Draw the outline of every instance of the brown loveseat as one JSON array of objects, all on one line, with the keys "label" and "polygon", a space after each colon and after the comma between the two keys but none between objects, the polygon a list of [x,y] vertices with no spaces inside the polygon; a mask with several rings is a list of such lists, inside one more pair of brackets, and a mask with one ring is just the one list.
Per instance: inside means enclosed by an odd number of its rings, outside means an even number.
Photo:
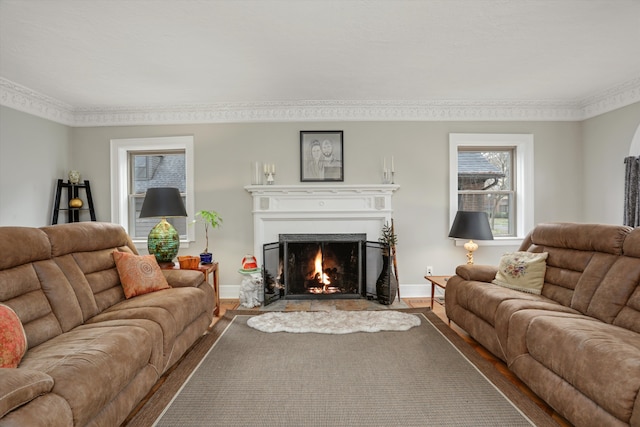
[{"label": "brown loveseat", "polygon": [[112,254],[114,250],[137,253],[124,228],[113,224],[86,222],[38,228],[16,227],[0,227],[0,302],[15,310],[25,330],[28,348],[18,368],[0,368],[0,426],[118,426],[149,391],[163,373],[167,371],[206,330],[212,320],[213,290],[200,271],[163,271],[171,288],[125,299]]},{"label": "brown loveseat", "polygon": [[492,284],[497,267],[467,265],[459,266],[447,285],[445,296],[446,315],[495,355],[507,363],[510,370],[559,413],[576,426],[640,426],[640,230],[622,226],[562,223],[539,224],[522,243],[519,251],[548,252],[547,264],[541,296],[525,293]]}]

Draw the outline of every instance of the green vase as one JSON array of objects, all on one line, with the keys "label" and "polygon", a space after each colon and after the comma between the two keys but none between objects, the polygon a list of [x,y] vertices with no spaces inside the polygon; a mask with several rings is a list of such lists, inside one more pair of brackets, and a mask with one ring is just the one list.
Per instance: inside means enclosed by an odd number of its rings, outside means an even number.
[{"label": "green vase", "polygon": [[156,259],[159,264],[163,264],[172,263],[178,252],[180,244],[179,234],[173,226],[163,218],[150,232],[148,238],[148,247],[149,253],[155,255]]}]

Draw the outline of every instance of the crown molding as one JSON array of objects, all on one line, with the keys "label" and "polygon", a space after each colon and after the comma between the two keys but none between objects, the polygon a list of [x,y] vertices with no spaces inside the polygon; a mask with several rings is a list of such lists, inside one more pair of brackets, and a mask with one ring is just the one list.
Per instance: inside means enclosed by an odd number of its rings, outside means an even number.
[{"label": "crown molding", "polygon": [[586,98],[580,101],[581,109],[583,113],[583,119],[591,118],[640,101],[640,77],[638,77],[602,92]]},{"label": "crown molding", "polygon": [[75,116],[72,106],[42,94],[6,79],[0,77],[0,105],[4,106],[69,126],[75,126]]},{"label": "crown molding", "polygon": [[571,102],[563,102],[551,100],[509,100],[482,102],[476,101],[426,101],[420,102],[398,101],[319,101],[197,104],[173,106],[145,106],[109,108],[97,107],[87,107],[77,108],[0,77],[0,104],[21,111],[73,127],[224,123],[263,122],[336,121],[581,121],[640,101],[640,77],[584,99]]}]

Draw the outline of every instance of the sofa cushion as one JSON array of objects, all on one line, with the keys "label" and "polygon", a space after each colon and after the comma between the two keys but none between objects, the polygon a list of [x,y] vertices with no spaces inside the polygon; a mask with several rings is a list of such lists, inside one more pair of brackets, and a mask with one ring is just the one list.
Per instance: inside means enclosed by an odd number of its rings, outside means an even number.
[{"label": "sofa cushion", "polygon": [[51,248],[50,243],[45,233],[38,229],[25,227],[0,227],[0,241],[7,250],[3,251],[3,255],[0,259],[0,270],[3,270],[32,262],[51,258]]},{"label": "sofa cushion", "polygon": [[169,288],[168,283],[158,264],[154,255],[146,255],[142,256],[118,251],[114,251],[113,255],[121,282],[126,298],[131,298],[140,295]]},{"label": "sofa cushion", "polygon": [[595,289],[617,257],[622,253],[624,241],[633,229],[629,227],[613,225],[597,224],[557,223],[546,223],[537,225],[519,247],[518,251],[541,252],[548,252],[546,275],[542,295],[575,309],[585,314]]},{"label": "sofa cushion", "polygon": [[0,303],[0,368],[16,368],[20,362],[26,351],[27,347],[26,335],[20,320],[15,312],[9,307]]},{"label": "sofa cushion", "polygon": [[55,382],[52,392],[63,397],[68,403],[73,415],[74,425],[85,425],[134,380],[138,373],[149,365],[154,345],[154,338],[149,332],[147,328],[134,325],[120,326],[93,325],[93,327],[83,326],[56,337],[28,351],[23,360],[20,369],[24,368],[43,372],[51,376]]},{"label": "sofa cushion", "polygon": [[162,330],[163,348],[165,363],[171,359],[176,337],[192,323],[198,319],[202,313],[207,312],[211,304],[211,300],[205,292],[198,288],[187,287],[183,288],[174,288],[146,294],[133,298],[125,300],[111,307],[93,318],[88,320],[87,324],[92,324],[100,322],[127,319],[145,319],[150,320],[158,324]]},{"label": "sofa cushion", "polygon": [[503,255],[500,261],[497,273],[492,283],[501,286],[529,293],[540,295],[543,287],[546,268],[546,260],[549,253],[534,253],[523,251],[516,252]]},{"label": "sofa cushion", "polygon": [[128,246],[135,254],[135,247],[123,227],[117,224],[89,221],[91,222],[83,222],[55,225],[43,227],[40,229],[45,232],[49,239],[51,246],[51,256],[56,257],[72,253],[91,252],[107,248],[114,248],[124,246]]},{"label": "sofa cushion", "polygon": [[[595,290],[589,304],[586,314],[599,319],[607,323],[617,323],[640,334],[640,317],[637,311],[640,306],[638,287],[640,287],[640,258],[620,256],[607,272],[599,285]],[[617,318],[622,314],[627,316],[631,314],[630,310],[635,311],[636,315],[629,318],[629,323]]]},{"label": "sofa cushion", "polygon": [[[450,280],[447,285],[447,290],[445,293],[445,309],[449,300],[455,296],[456,302],[459,306],[485,321],[492,326],[495,326],[496,316],[500,305],[509,300],[526,300],[534,302],[543,300],[548,301],[543,296],[521,292],[489,283],[476,281],[471,281],[458,283]],[[457,286],[451,286],[451,292],[449,288],[454,282]]]},{"label": "sofa cushion", "polygon": [[[531,232],[529,243],[538,246],[546,246],[558,248],[567,248],[581,251],[592,252],[599,252],[620,255],[622,252],[623,244],[626,237],[633,229],[630,227],[613,225],[599,224],[557,223],[547,223],[543,224],[538,224]],[[521,246],[520,250],[528,249]]]},{"label": "sofa cushion", "polygon": [[587,396],[605,410],[624,422],[629,423],[636,399],[640,391],[640,341],[637,333],[601,322],[585,316],[563,316],[552,314],[542,314],[528,320],[525,337],[529,355]]},{"label": "sofa cushion", "polygon": [[31,401],[41,395],[50,391],[53,387],[54,381],[50,376],[42,372],[26,369],[7,369],[0,372],[0,418],[10,411]]}]

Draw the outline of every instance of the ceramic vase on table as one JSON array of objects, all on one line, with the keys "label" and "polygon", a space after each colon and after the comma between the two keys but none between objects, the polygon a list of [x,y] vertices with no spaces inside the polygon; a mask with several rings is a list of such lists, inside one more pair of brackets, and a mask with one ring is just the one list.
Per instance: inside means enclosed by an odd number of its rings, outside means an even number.
[{"label": "ceramic vase on table", "polygon": [[384,305],[391,305],[395,300],[398,288],[398,282],[392,270],[392,256],[383,253],[382,257],[383,263],[382,270],[376,282],[376,293],[378,302]]},{"label": "ceramic vase on table", "polygon": [[212,254],[212,253],[207,252],[205,253],[201,253],[200,256],[200,262],[205,265],[212,264],[213,259]]}]

